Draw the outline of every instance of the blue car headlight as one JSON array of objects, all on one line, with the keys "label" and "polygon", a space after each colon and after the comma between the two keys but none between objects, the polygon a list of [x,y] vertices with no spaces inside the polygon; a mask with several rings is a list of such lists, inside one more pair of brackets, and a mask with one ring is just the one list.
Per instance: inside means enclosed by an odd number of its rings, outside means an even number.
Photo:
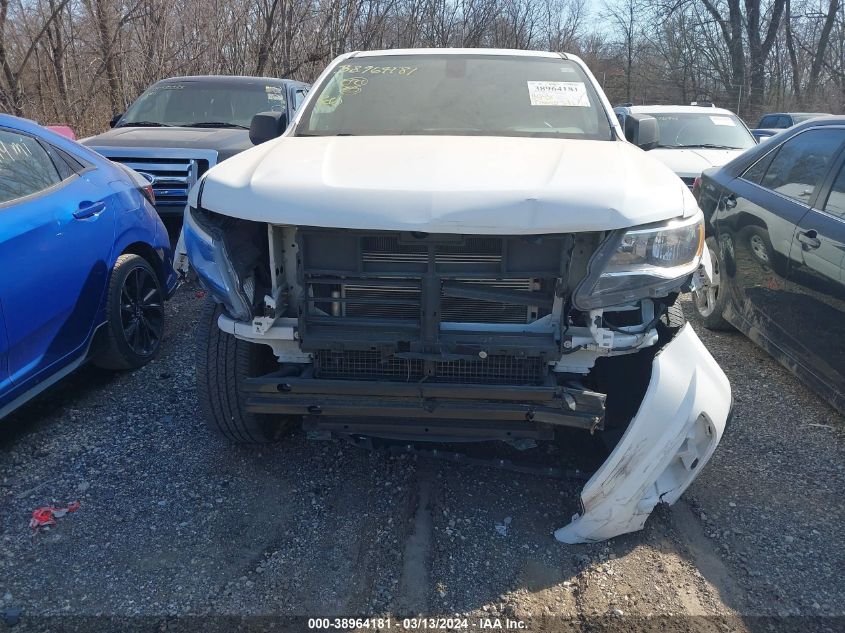
[{"label": "blue car headlight", "polygon": [[228,255],[221,230],[198,219],[196,210],[190,207],[186,207],[183,226],[185,246],[190,262],[204,287],[210,292],[215,300],[222,304],[231,317],[240,320],[249,320],[251,316],[250,304],[243,290],[242,285]]}]

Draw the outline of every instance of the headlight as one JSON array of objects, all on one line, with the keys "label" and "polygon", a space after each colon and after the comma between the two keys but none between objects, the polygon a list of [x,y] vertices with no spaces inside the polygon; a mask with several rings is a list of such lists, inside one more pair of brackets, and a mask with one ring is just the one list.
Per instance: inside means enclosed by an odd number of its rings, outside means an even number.
[{"label": "headlight", "polygon": [[574,298],[575,307],[582,310],[625,303],[650,296],[664,296],[681,286],[684,279],[698,268],[704,244],[704,226],[703,215],[700,211],[690,218],[674,220],[664,223],[615,232],[602,245],[591,260],[588,275],[577,288]]},{"label": "headlight", "polygon": [[190,262],[202,283],[218,302],[222,303],[231,317],[241,320],[251,319],[249,303],[243,292],[236,272],[227,253],[221,230],[217,227],[203,225],[197,218],[193,209],[186,207],[183,225],[185,244]]}]

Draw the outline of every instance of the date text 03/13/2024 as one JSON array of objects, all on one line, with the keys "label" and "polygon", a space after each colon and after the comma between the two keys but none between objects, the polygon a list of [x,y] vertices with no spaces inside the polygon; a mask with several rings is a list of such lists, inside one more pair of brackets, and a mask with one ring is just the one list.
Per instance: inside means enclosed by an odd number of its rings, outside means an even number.
[{"label": "date text 03/13/2024", "polygon": [[454,618],[420,617],[397,619],[386,617],[373,617],[371,618],[308,618],[308,626],[309,630],[352,630],[371,629],[377,631],[392,630],[514,630],[527,630],[528,625],[524,620],[494,617],[486,618]]}]

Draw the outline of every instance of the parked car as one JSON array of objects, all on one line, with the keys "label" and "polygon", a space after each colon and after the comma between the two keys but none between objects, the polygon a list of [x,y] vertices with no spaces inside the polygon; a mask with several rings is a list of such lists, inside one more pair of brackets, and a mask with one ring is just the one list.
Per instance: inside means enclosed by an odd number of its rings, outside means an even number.
[{"label": "parked car", "polygon": [[827,113],[770,113],[762,116],[755,129],[752,130],[752,134],[760,141],[766,140],[784,130],[810,119],[830,115]]},{"label": "parked car", "polygon": [[161,217],[181,220],[189,189],[206,170],[218,163],[252,146],[248,131],[253,114],[265,111],[284,113],[288,121],[307,93],[308,85],[297,81],[255,77],[225,76],[192,76],[171,78],[154,83],[123,113],[114,117],[111,131],[84,139],[82,143],[111,159],[135,169],[152,184],[156,197],[156,207]]},{"label": "parked car", "polygon": [[66,125],[48,125],[44,127],[49,130],[72,140],[76,140],[76,135],[72,128]]},{"label": "parked car", "polygon": [[729,110],[714,107],[709,103],[705,106],[697,105],[685,106],[659,105],[623,106],[614,109],[624,130],[626,116],[633,114],[647,115],[657,120],[658,141],[648,149],[650,155],[664,163],[683,180],[692,191],[696,180],[704,169],[725,164],[755,144],[755,139],[742,121]]},{"label": "parked car", "polygon": [[717,170],[706,172],[702,179],[700,203],[707,219],[707,243],[715,269],[713,279],[695,294],[695,306],[706,326],[717,330],[732,325],[751,338],[822,395],[836,408],[845,413],[845,116],[814,119],[794,127]]},{"label": "parked car", "polygon": [[115,164],[83,146],[24,119],[0,114],[0,259],[4,267],[0,279],[0,419],[87,361],[112,369],[134,369],[150,361],[159,351],[164,325],[163,303],[176,288],[167,234],[152,205],[153,195],[149,183],[127,168]]},{"label": "parked car", "polygon": [[[199,322],[197,365],[200,402],[210,428],[234,442],[257,443],[276,440],[285,426],[300,419],[313,437],[368,437],[398,441],[551,440],[562,427],[602,435],[613,451],[582,491],[583,512],[555,535],[565,542],[595,541],[640,528],[657,502],[673,503],[709,460],[720,438],[731,406],[729,381],[684,320],[675,297],[702,272],[703,217],[691,194],[665,166],[625,140],[608,101],[584,63],[575,56],[527,51],[455,49],[420,49],[353,53],[339,57],[327,68],[289,127],[281,115],[257,115],[250,129],[265,143],[211,169],[192,192],[185,218],[185,239],[192,264],[213,298]],[[653,142],[657,129],[632,114],[627,122],[638,144]]]}]

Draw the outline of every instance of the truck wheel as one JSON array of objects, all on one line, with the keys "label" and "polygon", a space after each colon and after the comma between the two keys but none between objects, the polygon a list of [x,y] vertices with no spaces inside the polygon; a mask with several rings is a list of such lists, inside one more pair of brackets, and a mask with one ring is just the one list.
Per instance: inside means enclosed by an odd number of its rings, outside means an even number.
[{"label": "truck wheel", "polygon": [[721,282],[721,275],[723,268],[718,245],[714,237],[707,237],[706,246],[709,250],[712,264],[712,282],[693,293],[693,301],[698,317],[706,328],[717,331],[733,329],[731,325],[722,317],[726,298]]},{"label": "truck wheel", "polygon": [[157,274],[145,259],[135,254],[124,254],[118,258],[111,273],[107,298],[107,326],[104,350],[92,359],[92,363],[103,368],[117,370],[136,369],[146,364],[156,356],[160,349],[164,328],[164,297]]},{"label": "truck wheel", "polygon": [[197,327],[196,350],[197,391],[202,413],[208,427],[217,435],[237,444],[263,444],[277,441],[294,420],[296,416],[280,416],[256,414],[245,411],[244,379],[269,373],[279,366],[269,346],[246,342],[220,330],[216,322],[222,311],[221,307],[209,299],[203,307]]}]

